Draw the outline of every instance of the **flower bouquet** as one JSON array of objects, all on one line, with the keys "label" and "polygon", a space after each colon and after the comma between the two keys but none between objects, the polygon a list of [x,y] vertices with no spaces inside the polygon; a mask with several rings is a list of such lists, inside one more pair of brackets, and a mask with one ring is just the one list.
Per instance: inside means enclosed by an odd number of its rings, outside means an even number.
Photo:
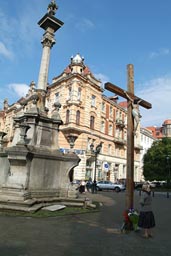
[{"label": "flower bouquet", "polygon": [[123,215],[124,219],[123,224],[121,228],[122,233],[123,231],[126,232],[133,231],[131,230],[137,231],[138,227],[138,222],[139,216],[138,211],[133,209],[128,209],[130,210],[125,210],[123,213]]},{"label": "flower bouquet", "polygon": [[138,227],[138,223],[139,215],[138,211],[134,209],[129,209],[128,214],[129,220],[131,221],[132,225],[134,231],[137,231]]}]

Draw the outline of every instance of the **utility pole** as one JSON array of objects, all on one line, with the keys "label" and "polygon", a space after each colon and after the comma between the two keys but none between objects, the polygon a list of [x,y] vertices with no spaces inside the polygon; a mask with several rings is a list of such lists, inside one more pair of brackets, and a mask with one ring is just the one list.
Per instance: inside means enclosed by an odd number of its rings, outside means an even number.
[{"label": "utility pole", "polygon": [[128,64],[127,67],[127,74],[128,80],[127,87],[127,91],[125,91],[121,88],[109,82],[105,83],[105,89],[106,89],[126,99],[127,99],[127,167],[126,188],[126,209],[128,209],[133,208],[134,204],[134,199],[133,195],[134,189],[134,137],[136,133],[136,129],[138,125],[139,115],[140,117],[138,110],[139,105],[149,110],[152,106],[150,103],[134,95],[134,68],[132,64]]}]

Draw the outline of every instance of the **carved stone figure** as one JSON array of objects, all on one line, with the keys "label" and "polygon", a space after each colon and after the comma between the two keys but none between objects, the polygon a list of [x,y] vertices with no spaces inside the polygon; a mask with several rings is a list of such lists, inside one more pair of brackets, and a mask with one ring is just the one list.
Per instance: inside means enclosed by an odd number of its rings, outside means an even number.
[{"label": "carved stone figure", "polygon": [[135,122],[134,125],[134,133],[135,135],[140,121],[140,119],[142,116],[140,114],[139,107],[139,103],[143,100],[139,100],[137,101],[131,98],[126,92],[125,90],[124,92],[129,100],[131,101],[132,107],[132,114]]}]

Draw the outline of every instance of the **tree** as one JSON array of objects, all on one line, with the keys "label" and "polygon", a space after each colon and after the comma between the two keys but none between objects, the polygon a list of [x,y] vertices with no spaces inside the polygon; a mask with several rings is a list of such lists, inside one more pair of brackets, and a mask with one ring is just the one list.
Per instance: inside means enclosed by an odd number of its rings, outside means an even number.
[{"label": "tree", "polygon": [[144,156],[143,162],[144,160],[143,172],[145,179],[148,180],[152,181],[153,180],[166,180],[170,179],[170,173],[171,153],[171,139],[169,138],[164,138],[161,140],[155,141],[150,149],[149,148]]}]

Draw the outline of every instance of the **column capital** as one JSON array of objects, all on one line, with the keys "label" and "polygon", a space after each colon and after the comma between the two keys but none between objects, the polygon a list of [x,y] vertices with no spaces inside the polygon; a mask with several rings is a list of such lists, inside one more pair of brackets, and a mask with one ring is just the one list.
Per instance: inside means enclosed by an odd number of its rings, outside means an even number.
[{"label": "column capital", "polygon": [[41,41],[41,42],[44,48],[44,46],[46,46],[52,48],[53,46],[56,42],[54,38],[54,34],[47,32],[45,32],[45,33]]}]

